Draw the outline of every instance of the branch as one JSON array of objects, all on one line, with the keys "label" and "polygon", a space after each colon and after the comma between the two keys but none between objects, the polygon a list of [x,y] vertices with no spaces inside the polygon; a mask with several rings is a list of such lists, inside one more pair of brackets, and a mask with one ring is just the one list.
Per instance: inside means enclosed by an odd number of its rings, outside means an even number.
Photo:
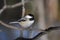
[{"label": "branch", "polygon": [[[12,5],[4,5],[2,9],[0,9],[0,14],[7,8],[14,8],[22,5],[22,2],[19,2],[19,3]],[[25,3],[26,3],[31,1],[25,1]]]},{"label": "branch", "polygon": [[47,34],[47,33],[52,31],[55,30],[60,30],[60,26],[55,26],[57,27],[51,27],[41,32],[33,38],[26,38],[20,37],[15,40],[19,40],[22,39],[25,40],[36,40],[45,34]]},{"label": "branch", "polygon": [[19,3],[12,5],[7,5],[7,8],[14,8],[22,5],[22,3],[20,1]]},{"label": "branch", "polygon": [[6,5],[6,0],[4,0],[4,5],[2,9],[0,9],[0,14],[5,10],[7,6]]},{"label": "branch", "polygon": [[5,4],[1,10],[0,8],[0,14],[6,9],[6,5]]},{"label": "branch", "polygon": [[[7,5],[7,8],[14,8],[22,5],[22,2],[18,2],[20,3],[17,3],[13,5]],[[25,3],[29,2],[30,1],[25,1]]]},{"label": "branch", "polygon": [[51,27],[47,29],[46,29],[42,32],[41,32],[31,39],[37,40],[35,39],[38,39],[45,34],[47,34],[47,33],[52,31],[55,30],[60,30],[60,26],[55,26],[57,27]]},{"label": "branch", "polygon": [[8,28],[14,29],[21,30],[21,28],[18,28],[14,26],[9,25],[1,21],[0,20],[0,24],[1,24]]}]

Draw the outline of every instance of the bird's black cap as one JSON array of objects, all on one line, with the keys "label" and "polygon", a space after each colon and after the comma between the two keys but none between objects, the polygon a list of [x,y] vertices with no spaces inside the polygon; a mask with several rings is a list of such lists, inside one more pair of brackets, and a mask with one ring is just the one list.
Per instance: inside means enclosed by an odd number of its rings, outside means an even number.
[{"label": "bird's black cap", "polygon": [[34,17],[34,15],[32,14],[27,14],[30,16]]}]

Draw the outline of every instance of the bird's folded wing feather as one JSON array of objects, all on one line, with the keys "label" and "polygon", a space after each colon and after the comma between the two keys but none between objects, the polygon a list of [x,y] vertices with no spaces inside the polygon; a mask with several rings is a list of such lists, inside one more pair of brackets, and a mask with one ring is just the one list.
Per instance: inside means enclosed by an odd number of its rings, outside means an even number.
[{"label": "bird's folded wing feather", "polygon": [[25,21],[27,20],[24,18],[22,18],[18,20],[18,22]]}]

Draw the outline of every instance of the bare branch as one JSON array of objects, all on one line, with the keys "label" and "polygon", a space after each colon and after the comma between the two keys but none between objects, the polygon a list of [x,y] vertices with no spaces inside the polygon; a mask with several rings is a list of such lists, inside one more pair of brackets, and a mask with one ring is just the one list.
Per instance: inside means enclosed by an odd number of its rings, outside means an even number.
[{"label": "bare branch", "polygon": [[25,4],[24,6],[25,2],[26,1],[22,0],[22,6],[23,4],[22,11],[22,17],[24,17],[25,13],[25,6],[24,8]]},{"label": "bare branch", "polygon": [[[12,5],[7,5],[7,8],[14,8],[22,5],[22,2],[19,2],[19,3]],[[30,1],[25,1],[25,3],[29,2]]]},{"label": "bare branch", "polygon": [[36,40],[40,38],[40,37],[44,35],[49,33],[50,32],[54,30],[60,30],[60,26],[56,26],[54,27],[50,27],[47,29],[46,29],[38,34],[34,37],[31,39]]},{"label": "bare branch", "polygon": [[[14,8],[22,5],[22,2],[19,2],[19,3],[12,5],[7,5],[5,4],[1,10],[0,8],[0,14],[7,8]],[[26,3],[30,1],[25,1],[25,3]]]},{"label": "bare branch", "polygon": [[21,28],[18,28],[14,26],[9,25],[1,21],[0,20],[0,24],[4,25],[6,27],[13,29],[21,30]]},{"label": "bare branch", "polygon": [[6,5],[5,4],[1,10],[0,8],[0,14],[6,9]]},{"label": "bare branch", "polygon": [[7,5],[7,8],[14,8],[19,6],[23,4],[20,2],[19,3],[12,5]]}]

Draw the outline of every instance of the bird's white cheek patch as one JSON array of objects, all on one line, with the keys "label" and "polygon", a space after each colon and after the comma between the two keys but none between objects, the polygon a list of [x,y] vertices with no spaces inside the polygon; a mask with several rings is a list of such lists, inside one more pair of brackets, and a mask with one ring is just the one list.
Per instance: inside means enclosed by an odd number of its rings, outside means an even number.
[{"label": "bird's white cheek patch", "polygon": [[27,15],[26,14],[25,18],[33,18],[31,16]]}]

